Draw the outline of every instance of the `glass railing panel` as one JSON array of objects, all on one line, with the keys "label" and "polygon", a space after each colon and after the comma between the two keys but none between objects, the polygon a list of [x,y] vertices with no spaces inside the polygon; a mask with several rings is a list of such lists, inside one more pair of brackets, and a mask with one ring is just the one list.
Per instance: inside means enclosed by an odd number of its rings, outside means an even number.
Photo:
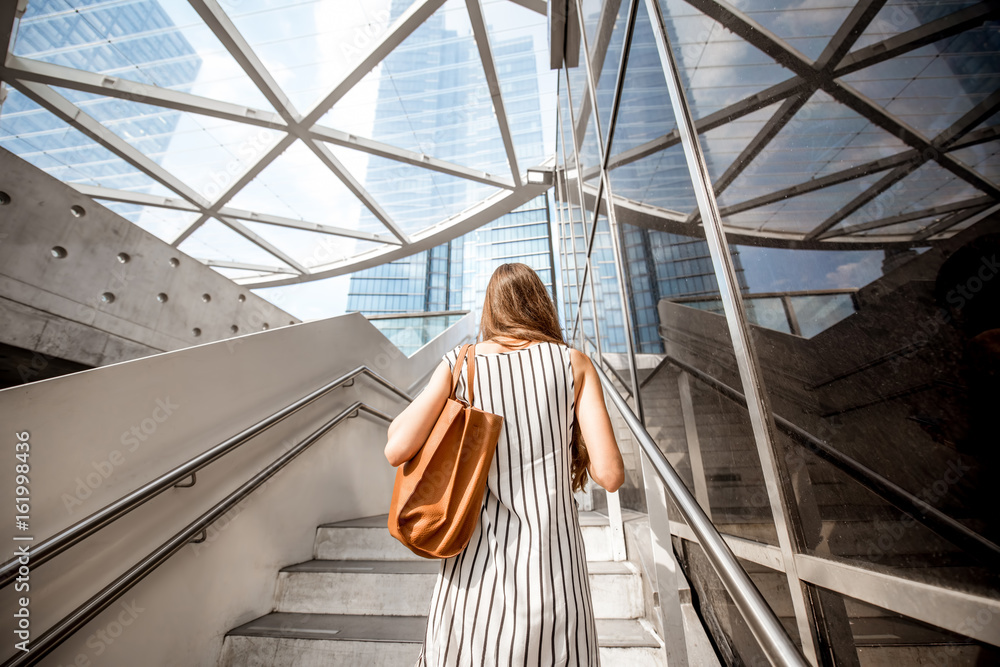
[{"label": "glass railing panel", "polygon": [[[700,544],[674,536],[674,550],[691,587],[691,602],[712,642],[721,663],[725,665],[766,665],[770,663],[712,566]],[[801,647],[786,575],[782,572],[742,559],[738,559],[797,647]]]},{"label": "glass railing panel", "polygon": [[1000,664],[1000,648],[977,640],[964,633],[978,633],[996,623],[995,613],[980,606],[971,606],[961,617],[953,619],[964,632],[957,632],[911,618],[893,611],[821,587],[808,585],[815,590],[821,591],[830,599],[838,602],[849,623],[849,632],[840,639],[841,646],[837,650],[855,654],[860,667],[880,667],[884,665],[945,665],[957,667],[970,667]]},{"label": "glass railing panel", "polygon": [[378,329],[401,351],[409,357],[431,340],[466,315],[465,311],[452,313],[426,314],[391,316],[370,316],[369,321]]}]

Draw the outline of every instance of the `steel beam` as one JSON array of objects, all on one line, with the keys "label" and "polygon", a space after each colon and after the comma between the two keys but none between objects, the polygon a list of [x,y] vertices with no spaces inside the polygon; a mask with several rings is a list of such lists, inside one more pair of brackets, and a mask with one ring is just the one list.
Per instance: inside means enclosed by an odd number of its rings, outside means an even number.
[{"label": "steel beam", "polygon": [[399,245],[399,241],[393,237],[340,227],[269,214],[263,214],[225,206],[219,208],[217,213],[231,218],[283,227],[315,232],[330,235],[375,242]]},{"label": "steel beam", "polygon": [[828,73],[841,61],[877,14],[885,4],[886,0],[859,0],[845,19],[814,64],[814,67]]},{"label": "steel beam", "polygon": [[154,207],[198,213],[203,209],[185,200],[137,192],[120,190],[71,182],[69,186],[81,193],[92,198]]},{"label": "steel beam", "polygon": [[278,113],[243,106],[120,78],[75,69],[40,61],[23,58],[8,54],[5,65],[0,71],[4,79],[13,78],[63,87],[83,92],[163,107],[179,111],[199,114],[233,122],[286,131],[287,126]]},{"label": "steel beam", "polygon": [[830,215],[811,231],[804,236],[807,241],[819,238],[822,234],[833,227],[852,213],[871,201],[917,169],[924,163],[922,159],[913,159],[895,168],[839,209]]},{"label": "steel beam", "polygon": [[980,205],[967,210],[954,213],[946,218],[931,225],[922,232],[914,236],[914,241],[922,241],[931,238],[948,230],[955,226],[964,222],[980,214],[990,215],[1000,209],[1000,205],[988,206],[990,205]]},{"label": "steel beam", "polygon": [[836,230],[831,230],[819,236],[819,240],[848,236],[861,232],[887,227],[911,221],[965,210],[969,208],[987,205],[994,200],[989,197],[984,196],[903,214],[895,215],[868,222],[841,228]]},{"label": "steel beam", "polygon": [[496,118],[498,122],[513,180],[516,187],[521,186],[521,178],[514,144],[506,112],[501,89],[492,52],[490,40],[480,0],[465,0],[475,40],[485,75]]},{"label": "steel beam", "polygon": [[287,274],[292,273],[288,267],[282,267],[230,261],[213,259],[197,258],[197,261],[208,266],[222,268],[226,268],[259,272],[273,274]]},{"label": "steel beam", "polygon": [[723,192],[767,146],[770,142],[791,120],[794,116],[807,102],[811,95],[812,91],[808,90],[785,100],[754,138],[748,144],[740,154],[714,184],[716,197]]},{"label": "steel beam", "polygon": [[496,187],[510,190],[515,187],[512,180],[496,176],[491,174],[419,153],[411,151],[323,126],[315,125],[307,133],[307,138],[345,147],[417,167]]},{"label": "steel beam", "polygon": [[27,81],[13,80],[9,83],[37,103],[131,165],[201,209],[205,208],[208,204],[207,200],[179,179],[149,158],[102,124],[46,85]]},{"label": "steel beam", "polygon": [[833,75],[835,79],[893,58],[913,50],[979,26],[985,22],[1000,15],[1000,5],[987,1],[971,6],[892,37],[888,39],[856,50],[847,54],[835,68]]}]

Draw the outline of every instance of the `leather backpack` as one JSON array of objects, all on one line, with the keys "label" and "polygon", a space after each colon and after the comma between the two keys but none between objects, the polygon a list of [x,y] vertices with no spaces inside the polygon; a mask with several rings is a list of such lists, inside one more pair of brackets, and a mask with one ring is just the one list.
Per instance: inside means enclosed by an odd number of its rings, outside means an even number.
[{"label": "leather backpack", "polygon": [[[392,497],[388,521],[389,532],[413,552],[425,558],[448,558],[459,554],[468,544],[479,519],[489,471],[495,452],[504,417],[472,407],[475,364],[475,344],[464,344],[459,352],[453,370],[450,394],[425,443],[413,458],[398,467]],[[467,361],[467,403],[456,398],[457,384],[461,373],[463,360]]]}]

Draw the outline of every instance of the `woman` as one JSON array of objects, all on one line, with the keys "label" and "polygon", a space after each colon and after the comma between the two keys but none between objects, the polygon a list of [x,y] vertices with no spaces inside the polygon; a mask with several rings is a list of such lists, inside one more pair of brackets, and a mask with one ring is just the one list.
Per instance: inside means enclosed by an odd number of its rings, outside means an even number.
[{"label": "woman", "polygon": [[[553,304],[540,278],[525,264],[504,264],[496,269],[487,287],[476,349],[473,406],[505,417],[477,527],[466,549],[455,557],[443,560],[431,601],[427,628],[418,666],[439,667],[456,665],[599,665],[598,647],[582,537],[572,491],[584,488],[588,475],[611,493],[624,481],[624,465],[613,433],[596,370],[586,356],[564,343]],[[459,347],[447,353],[423,392],[390,424],[385,456],[396,467],[414,456],[428,436],[446,400]],[[456,396],[467,399],[466,368],[460,377]]]}]

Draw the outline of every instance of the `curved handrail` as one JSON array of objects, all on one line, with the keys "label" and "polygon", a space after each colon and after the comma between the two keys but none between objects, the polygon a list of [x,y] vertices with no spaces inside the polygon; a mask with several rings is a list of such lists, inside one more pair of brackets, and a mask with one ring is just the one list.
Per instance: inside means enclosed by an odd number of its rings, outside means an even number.
[{"label": "curved handrail", "polygon": [[599,363],[595,365],[602,384],[646,456],[662,480],[668,492],[702,546],[708,559],[764,653],[774,665],[805,667],[809,665],[732,551],[719,532],[635,415]]},{"label": "curved handrail", "polygon": [[[366,366],[362,365],[297,400],[199,455],[180,465],[39,543],[31,550],[33,568],[41,565],[190,476],[334,389],[350,382],[356,377],[363,374],[370,377],[405,400],[412,401],[412,397]],[[15,558],[0,565],[0,588],[7,586],[17,577],[19,561]]]},{"label": "curved handrail", "polygon": [[[782,416],[773,414],[775,425],[794,441],[843,472],[882,499],[919,522],[926,527],[986,563],[994,565],[1000,563],[1000,546],[989,540],[915,495]],[[746,399],[742,393],[710,375],[670,355],[666,355],[663,359],[737,404],[746,407]]]},{"label": "curved handrail", "polygon": [[65,640],[113,603],[215,521],[226,513],[326,433],[346,419],[355,416],[362,410],[388,421],[392,421],[392,417],[357,400],[321,426],[179,532],[151,552],[136,564],[36,639],[27,652],[21,652],[3,663],[3,667],[24,667],[36,664]]}]

